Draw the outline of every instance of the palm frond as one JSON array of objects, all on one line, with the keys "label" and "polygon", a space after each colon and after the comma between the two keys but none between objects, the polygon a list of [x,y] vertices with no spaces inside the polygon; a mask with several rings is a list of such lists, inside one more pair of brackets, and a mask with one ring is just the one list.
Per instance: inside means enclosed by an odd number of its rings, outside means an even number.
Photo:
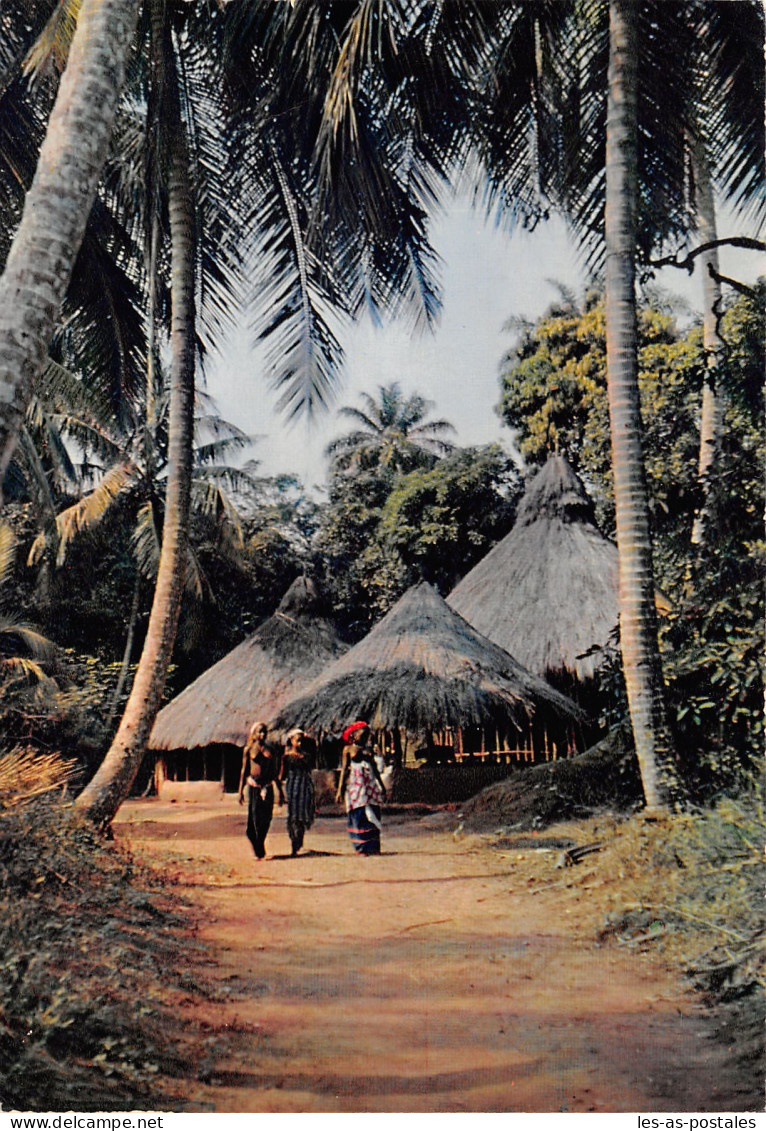
[{"label": "palm frond", "polygon": [[243,545],[242,519],[236,506],[220,482],[207,480],[194,482],[192,492],[192,507],[195,512],[212,520],[222,530],[228,528],[232,542],[238,546]]},{"label": "palm frond", "polygon": [[0,588],[6,583],[10,576],[15,561],[17,544],[15,536],[11,528],[4,523],[0,523]]},{"label": "palm frond", "polygon": [[707,151],[713,160],[719,185],[739,209],[751,213],[760,225],[766,218],[766,145],[764,135],[764,24],[766,18],[762,4],[750,1],[737,4],[699,4],[692,8],[698,46],[695,60],[698,76],[698,95],[701,105],[699,120]]},{"label": "palm frond", "polygon": [[23,67],[25,73],[33,82],[37,82],[51,68],[60,73],[64,70],[75,31],[82,0],[59,0],[58,5],[25,59]]},{"label": "palm frond", "polygon": [[185,590],[199,600],[203,599],[206,591],[209,587],[201,562],[192,545],[188,543],[186,547],[184,581]]},{"label": "palm frond", "polygon": [[155,512],[155,508],[150,500],[140,506],[131,540],[136,563],[141,576],[152,582],[156,576],[159,560],[161,544],[159,519]]},{"label": "palm frond", "polygon": [[[130,460],[110,468],[96,487],[76,503],[59,513],[56,519],[56,530],[57,548],[56,562],[59,567],[64,563],[69,545],[80,534],[97,526],[109,511],[117,497],[135,483],[138,470]],[[29,551],[28,564],[33,565],[39,561],[50,544],[50,535],[43,530],[35,539]]]},{"label": "palm frond", "polygon": [[39,662],[45,662],[55,657],[56,649],[54,643],[33,627],[7,614],[0,618],[0,654],[8,661],[21,658],[12,653],[22,650],[27,653],[27,658]]}]

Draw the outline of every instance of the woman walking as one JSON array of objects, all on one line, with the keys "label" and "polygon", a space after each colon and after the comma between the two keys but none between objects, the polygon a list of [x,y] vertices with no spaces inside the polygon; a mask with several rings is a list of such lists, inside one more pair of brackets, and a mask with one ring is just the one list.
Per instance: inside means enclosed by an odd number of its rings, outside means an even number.
[{"label": "woman walking", "polygon": [[281,779],[284,783],[284,792],[287,803],[287,828],[291,843],[291,855],[296,856],[303,845],[305,833],[313,824],[315,813],[315,789],[311,774],[313,761],[304,732],[297,728],[288,734],[282,762]]},{"label": "woman walking", "polygon": [[368,724],[360,721],[349,725],[343,733],[344,745],[340,776],[336,797],[339,802],[345,797],[349,835],[356,853],[367,856],[380,854],[381,816],[381,806],[386,797],[386,793],[370,742],[371,735]]},{"label": "woman walking", "polygon": [[266,855],[265,842],[272,818],[274,802],[274,785],[276,784],[279,794],[280,805],[284,804],[284,797],[280,779],[280,761],[278,753],[266,743],[267,727],[263,722],[256,722],[251,729],[243,751],[243,758],[239,786],[239,804],[244,804],[244,786],[248,785],[248,817],[246,834],[252,845],[256,858],[261,861]]}]

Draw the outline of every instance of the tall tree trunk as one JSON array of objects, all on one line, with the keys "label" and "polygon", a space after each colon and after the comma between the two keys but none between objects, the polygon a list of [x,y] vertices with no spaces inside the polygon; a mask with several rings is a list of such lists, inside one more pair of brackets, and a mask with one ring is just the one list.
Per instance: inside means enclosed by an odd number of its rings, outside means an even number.
[{"label": "tall tree trunk", "polygon": [[121,666],[117,682],[111,697],[108,714],[103,726],[105,735],[109,734],[127,683],[139,611],[141,580],[140,573],[136,572],[134,587]]},{"label": "tall tree trunk", "polygon": [[31,393],[32,386],[45,361],[47,350],[83,237],[107,151],[138,13],[138,0],[83,0],[68,60],[41,150],[34,178],[0,284],[0,483],[4,478]]},{"label": "tall tree trunk", "polygon": [[[703,501],[694,521],[692,533],[692,543],[699,546],[704,540],[708,514],[707,499],[710,483],[720,443],[723,413],[723,398],[719,383],[719,372],[722,359],[723,342],[718,332],[721,294],[720,284],[711,273],[711,268],[717,275],[719,268],[717,247],[700,256],[703,288],[703,348],[705,357],[706,371],[702,394],[698,480],[702,491]],[[701,245],[717,240],[715,203],[709,165],[703,141],[696,142],[694,155],[697,213],[697,233]]]},{"label": "tall tree trunk", "polygon": [[607,368],[619,570],[619,614],[622,658],[633,734],[647,808],[668,808],[678,791],[664,709],[662,672],[658,646],[648,501],[642,446],[642,429],[637,372],[637,328],[635,286],[636,227],[638,195],[637,154],[638,44],[638,5],[636,0],[610,0],[610,39],[606,155],[606,314]]},{"label": "tall tree trunk", "polygon": [[175,639],[182,596],[188,532],[192,466],[195,342],[194,285],[195,281],[194,216],[185,130],[180,115],[177,96],[171,99],[176,127],[170,132],[173,145],[168,185],[171,241],[171,382],[169,415],[168,480],[161,552],[153,602],[144,647],[126,708],[115,738],[99,770],[74,804],[90,819],[101,826],[109,823],[129,792],[139,768],[160,705]]}]

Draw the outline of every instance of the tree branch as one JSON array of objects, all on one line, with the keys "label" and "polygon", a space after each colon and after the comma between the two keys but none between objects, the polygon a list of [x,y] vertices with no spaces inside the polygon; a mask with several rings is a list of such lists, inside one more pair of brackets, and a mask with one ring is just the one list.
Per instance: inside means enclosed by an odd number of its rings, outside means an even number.
[{"label": "tree branch", "polygon": [[[728,237],[707,242],[687,254],[684,259],[679,258],[680,253],[657,260],[648,260],[649,266],[656,268],[670,266],[686,270],[692,275],[695,265],[693,260],[707,252],[723,246],[728,246],[759,251],[766,251],[766,243],[749,237]],[[723,277],[714,276],[736,287],[743,286]]]},{"label": "tree branch", "polygon": [[723,283],[727,284],[739,293],[751,297],[756,293],[755,288],[739,281],[723,275],[715,271],[712,264],[708,264],[708,269],[709,273],[714,280],[720,284]]}]

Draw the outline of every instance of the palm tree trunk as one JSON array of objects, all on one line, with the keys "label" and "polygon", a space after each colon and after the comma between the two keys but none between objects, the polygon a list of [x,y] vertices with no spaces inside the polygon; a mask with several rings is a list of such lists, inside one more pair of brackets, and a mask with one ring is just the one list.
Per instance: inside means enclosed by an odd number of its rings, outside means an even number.
[{"label": "palm tree trunk", "polygon": [[41,150],[34,178],[0,284],[0,483],[9,464],[35,377],[40,372],[83,237],[107,151],[138,13],[138,0],[83,0],[68,60]]},{"label": "palm tree trunk", "polygon": [[109,711],[103,727],[105,737],[109,734],[123,694],[127,680],[138,618],[140,598],[141,580],[140,573],[136,572],[136,575],[124,649],[119,675],[110,702]]},{"label": "palm tree trunk", "polygon": [[607,371],[619,569],[619,609],[622,658],[632,727],[646,804],[651,809],[668,807],[678,791],[664,711],[662,674],[657,635],[648,499],[641,439],[642,431],[637,373],[637,336],[635,282],[636,224],[638,193],[637,161],[638,7],[636,0],[610,0],[610,41],[606,155],[606,311]]},{"label": "palm tree trunk", "polygon": [[[718,375],[722,357],[723,342],[718,332],[719,305],[721,298],[721,285],[711,273],[711,268],[717,275],[719,268],[717,248],[713,248],[700,257],[703,287],[703,347],[706,364],[706,371],[702,394],[698,480],[702,492],[703,502],[695,517],[691,538],[693,545],[700,545],[704,540],[708,514],[707,500],[711,476],[720,444],[723,412],[723,398],[718,382]],[[697,141],[694,154],[697,208],[697,233],[701,245],[717,240],[715,204],[709,166],[703,141]]]},{"label": "palm tree trunk", "polygon": [[173,146],[168,186],[171,242],[171,348],[172,354],[169,416],[168,479],[161,554],[146,639],[126,709],[110,749],[95,776],[76,801],[76,807],[99,826],[108,825],[129,792],[139,768],[161,701],[176,633],[183,589],[191,488],[194,396],[195,332],[194,284],[195,280],[194,215],[189,168],[189,156],[177,98],[172,98],[175,122],[171,134]]}]

